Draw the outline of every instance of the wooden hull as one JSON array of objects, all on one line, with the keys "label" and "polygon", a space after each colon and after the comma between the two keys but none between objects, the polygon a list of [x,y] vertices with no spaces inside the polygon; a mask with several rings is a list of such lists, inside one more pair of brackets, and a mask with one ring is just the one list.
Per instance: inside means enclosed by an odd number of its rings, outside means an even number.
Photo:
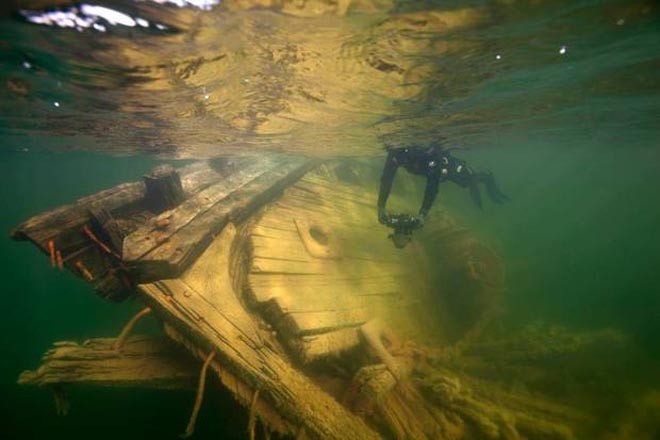
[{"label": "wooden hull", "polygon": [[[374,207],[376,193],[369,183],[349,182],[337,164],[320,165],[300,159],[259,158],[212,165],[199,163],[180,170],[177,177],[167,170],[148,176],[157,180],[166,174],[168,181],[126,184],[34,218],[18,227],[13,237],[32,241],[48,254],[56,267],[62,254],[62,266],[83,277],[112,300],[135,295],[161,323],[165,334],[189,353],[172,360],[176,349],[145,338],[129,339],[125,349],[116,341],[101,340],[80,346],[67,342],[47,354],[39,371],[23,373],[20,383],[58,386],[77,382],[113,385],[189,387],[196,365],[203,360],[202,378],[209,368],[251,412],[252,429],[257,419],[271,429],[300,438],[330,439],[425,438],[463,438],[475,430],[471,415],[492,411],[485,403],[473,399],[462,403],[466,413],[437,405],[421,392],[425,387],[407,379],[422,371],[426,379],[432,376],[418,365],[421,351],[408,342],[432,346],[442,343],[443,323],[438,321],[436,289],[429,288],[440,280],[472,279],[459,294],[497,294],[503,281],[496,255],[440,214],[428,226],[426,236],[404,250],[396,249],[387,239],[387,231],[377,223]],[[440,269],[428,263],[432,246],[439,246],[451,255]],[[438,379],[459,396],[467,392],[453,386],[460,380],[444,372],[430,382],[435,388]],[[491,307],[485,307],[459,341],[478,330]],[[168,196],[150,199],[149,184]],[[117,353],[132,353],[131,360]]]}]

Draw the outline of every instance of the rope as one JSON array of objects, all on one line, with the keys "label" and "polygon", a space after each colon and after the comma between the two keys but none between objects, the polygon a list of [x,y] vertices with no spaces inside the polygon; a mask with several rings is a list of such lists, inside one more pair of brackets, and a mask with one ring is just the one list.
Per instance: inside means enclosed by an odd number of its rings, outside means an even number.
[{"label": "rope", "polygon": [[151,313],[151,308],[146,307],[130,319],[123,328],[120,334],[116,340],[114,345],[114,349],[118,350],[122,347],[136,324],[142,317],[146,316]]},{"label": "rope", "polygon": [[206,374],[208,367],[215,356],[215,352],[211,352],[206,359],[202,367],[200,374],[196,398],[192,412],[185,432],[179,436],[182,438],[188,438],[192,436],[195,430],[196,420],[203,401],[206,377]]},{"label": "rope", "polygon": [[258,399],[260,391],[259,389],[256,389],[253,395],[250,408],[248,427],[249,436],[250,440],[255,440],[255,436],[256,414],[256,406]]}]

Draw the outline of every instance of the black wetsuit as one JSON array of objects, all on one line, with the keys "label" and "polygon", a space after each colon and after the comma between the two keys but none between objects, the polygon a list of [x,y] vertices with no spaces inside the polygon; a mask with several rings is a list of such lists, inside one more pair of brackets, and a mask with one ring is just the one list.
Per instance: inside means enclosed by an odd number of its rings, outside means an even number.
[{"label": "black wetsuit", "polygon": [[490,198],[497,203],[501,203],[509,199],[497,188],[493,175],[489,172],[475,173],[464,161],[451,156],[449,152],[436,146],[429,147],[409,147],[389,149],[382,176],[378,202],[379,219],[381,223],[388,224],[388,217],[385,208],[398,167],[403,166],[410,174],[425,176],[427,180],[422,203],[418,214],[421,222],[428,213],[437,195],[440,182],[451,181],[464,188],[468,188],[475,204],[481,208],[482,204],[478,183],[483,183]]}]

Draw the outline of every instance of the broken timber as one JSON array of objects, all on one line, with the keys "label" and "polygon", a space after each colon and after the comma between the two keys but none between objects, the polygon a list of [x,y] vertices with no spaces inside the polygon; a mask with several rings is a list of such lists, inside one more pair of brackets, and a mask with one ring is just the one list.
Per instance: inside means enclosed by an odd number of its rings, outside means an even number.
[{"label": "broken timber", "polygon": [[80,344],[68,341],[59,342],[43,356],[41,367],[35,371],[25,371],[20,375],[18,383],[24,385],[55,386],[59,385],[86,384],[107,386],[162,388],[166,389],[193,388],[197,374],[197,366],[192,357],[179,347],[166,339],[143,336],[133,336],[127,340],[121,351],[114,349],[115,339],[110,338],[92,339]]},{"label": "broken timber", "polygon": [[[15,239],[32,241],[55,262],[56,255],[61,255],[62,266],[95,285],[100,295],[108,299],[121,300],[129,296],[135,283],[177,277],[208,245],[213,237],[227,222],[240,220],[273,198],[313,166],[311,162],[292,158],[284,160],[261,156],[219,162],[218,167],[212,162],[189,165],[178,172],[162,169],[145,177],[145,182],[123,184],[77,201],[74,205],[64,206],[37,216],[20,225],[12,234]],[[154,211],[154,206],[169,206],[180,197],[164,196],[171,193],[154,183],[158,175],[162,178],[168,172],[174,188],[180,181],[185,200],[175,207],[162,211]],[[155,201],[159,194],[168,200],[159,202]]]}]

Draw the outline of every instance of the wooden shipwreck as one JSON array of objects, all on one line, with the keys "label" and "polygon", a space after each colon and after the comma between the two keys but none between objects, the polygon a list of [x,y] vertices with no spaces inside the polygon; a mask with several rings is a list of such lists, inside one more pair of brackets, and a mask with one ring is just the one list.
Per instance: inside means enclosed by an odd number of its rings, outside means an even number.
[{"label": "wooden shipwreck", "polygon": [[[68,270],[90,283],[101,297],[118,302],[132,295],[146,306],[116,338],[91,339],[84,343],[58,342],[44,357],[40,368],[22,373],[18,383],[48,386],[54,389],[59,412],[67,412],[66,387],[74,384],[198,389],[186,436],[192,435],[209,371],[251,412],[247,435],[254,439],[259,423],[266,433],[276,432],[298,438],[346,440],[350,439],[571,438],[567,424],[575,414],[567,409],[527,395],[515,394],[465,375],[456,366],[462,350],[487,322],[502,284],[502,269],[495,253],[439,212],[410,247],[399,251],[388,240],[374,213],[374,174],[351,165],[262,155],[258,157],[220,158],[179,168],[161,166],[138,182],[123,184],[29,219],[14,231],[13,238],[31,241],[45,253],[54,267]],[[149,314],[162,323],[163,337],[130,335],[138,319]],[[461,309],[461,326],[446,327],[450,317]]]}]

